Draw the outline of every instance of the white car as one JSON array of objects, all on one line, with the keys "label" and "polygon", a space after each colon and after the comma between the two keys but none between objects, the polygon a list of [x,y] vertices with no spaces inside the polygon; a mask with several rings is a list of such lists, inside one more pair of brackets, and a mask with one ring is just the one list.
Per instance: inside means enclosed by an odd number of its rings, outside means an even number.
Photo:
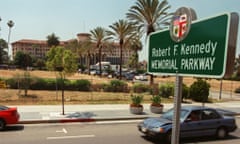
[{"label": "white car", "polygon": [[146,81],[148,80],[148,76],[145,74],[140,74],[142,75],[138,75],[134,76],[134,78],[135,80]]}]

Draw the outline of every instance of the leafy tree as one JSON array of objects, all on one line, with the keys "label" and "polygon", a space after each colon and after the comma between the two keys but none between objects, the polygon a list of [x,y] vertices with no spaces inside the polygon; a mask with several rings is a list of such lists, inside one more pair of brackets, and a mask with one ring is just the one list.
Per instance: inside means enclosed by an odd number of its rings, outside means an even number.
[{"label": "leafy tree", "polygon": [[201,79],[197,79],[197,81],[196,81],[190,86],[189,91],[189,97],[194,100],[198,102],[207,102],[209,94],[210,84],[205,81],[206,80]]},{"label": "leafy tree", "polygon": [[119,41],[120,51],[120,74],[119,72],[120,76],[120,80],[122,77],[122,58],[123,60],[122,55],[123,47],[129,42],[132,37],[134,37],[135,33],[134,34],[135,30],[135,27],[131,24],[126,21],[127,20],[120,20],[118,21],[109,26],[110,27],[112,31],[108,31],[109,34],[111,39],[117,40]]},{"label": "leafy tree", "polygon": [[132,51],[133,49],[134,53],[130,58],[128,62],[129,67],[131,68],[135,68],[137,71],[138,67],[138,62],[139,58],[138,51],[142,50],[142,43],[140,39],[140,35],[138,34],[136,34],[130,41],[128,44],[128,46]]},{"label": "leafy tree", "polygon": [[7,62],[8,60],[8,55],[5,49],[9,48],[8,47],[8,46],[7,42],[3,39],[0,39],[0,64],[3,64]]},{"label": "leafy tree", "polygon": [[102,58],[102,49],[104,46],[106,42],[107,44],[108,37],[109,39],[107,32],[104,28],[100,27],[98,27],[90,31],[91,33],[91,40],[96,43],[96,46],[98,50],[99,63],[99,67],[100,75],[101,77],[102,72],[102,68],[101,64]]},{"label": "leafy tree", "polygon": [[67,50],[63,47],[60,46],[56,47],[52,47],[48,53],[47,54],[47,60],[46,65],[48,69],[54,71],[58,71],[58,73],[61,79],[62,100],[63,108],[63,112],[62,112],[64,115],[64,86],[65,76],[67,75],[71,75],[75,73],[77,69],[77,63],[76,58],[77,56],[69,50]]},{"label": "leafy tree", "polygon": [[21,68],[27,68],[28,66],[32,66],[32,57],[28,54],[21,51],[18,51],[15,56],[14,58],[14,62],[13,63]]},{"label": "leafy tree", "polygon": [[[170,4],[169,6],[167,0],[163,0],[162,2],[159,2],[159,0],[137,0],[137,2],[130,8],[128,13],[126,14],[128,19],[137,27],[139,32],[141,33],[145,33],[148,35],[156,30],[162,29],[169,25],[169,22],[171,17],[171,13],[168,13],[169,8],[170,10]],[[149,75],[151,76],[150,83],[153,84],[153,75]]]},{"label": "leafy tree", "polygon": [[54,45],[54,47],[59,46],[60,43],[59,38],[60,37],[57,37],[53,32],[52,34],[47,36],[47,44],[49,47],[53,47]]}]

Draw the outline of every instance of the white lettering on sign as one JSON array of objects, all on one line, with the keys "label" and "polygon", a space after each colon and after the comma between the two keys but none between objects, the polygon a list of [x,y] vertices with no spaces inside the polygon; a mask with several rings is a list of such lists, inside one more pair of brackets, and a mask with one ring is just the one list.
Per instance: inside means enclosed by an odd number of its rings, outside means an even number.
[{"label": "white lettering on sign", "polygon": [[182,44],[181,47],[181,55],[185,55],[198,54],[203,54],[207,53],[212,55],[210,56],[214,56],[217,46],[217,42],[213,42],[210,40],[206,43],[205,43],[190,45]]},{"label": "white lettering on sign", "polygon": [[[172,70],[177,68],[183,70],[207,70],[209,71],[214,70],[214,64],[216,61],[216,57],[215,57],[218,44],[218,42],[216,41],[208,40],[208,41],[201,43],[192,44],[188,45],[186,43],[178,44],[173,45],[166,48],[154,48],[151,50],[152,56],[156,58],[156,59],[151,61],[151,68],[157,70],[157,69],[168,70]],[[176,59],[176,57],[180,57],[181,58]]]},{"label": "white lettering on sign", "polygon": [[155,60],[151,61],[151,65],[152,69],[176,69],[176,59],[164,59],[162,60]]},{"label": "white lettering on sign", "polygon": [[153,48],[152,51],[152,57],[159,57],[170,56],[170,47],[166,48],[162,48],[164,49],[158,48]]},{"label": "white lettering on sign", "polygon": [[215,61],[215,57],[207,57],[205,58],[195,58],[181,59],[181,69],[184,70],[213,70],[213,65]]}]

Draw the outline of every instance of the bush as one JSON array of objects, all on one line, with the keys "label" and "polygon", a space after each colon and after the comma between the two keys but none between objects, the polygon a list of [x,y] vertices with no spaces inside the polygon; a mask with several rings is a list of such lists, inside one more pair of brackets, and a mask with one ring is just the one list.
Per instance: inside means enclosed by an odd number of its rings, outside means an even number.
[{"label": "bush", "polygon": [[149,85],[138,83],[137,83],[133,85],[133,92],[138,93],[148,92],[150,89]]},{"label": "bush", "polygon": [[128,91],[128,86],[126,82],[119,80],[114,80],[110,81],[110,84],[104,84],[103,88],[105,92],[128,92],[129,90]]},{"label": "bush", "polygon": [[207,102],[209,94],[210,84],[205,81],[206,80],[201,79],[197,79],[197,81],[196,81],[190,86],[189,93],[189,97],[193,100],[199,102]]},{"label": "bush", "polygon": [[77,88],[78,91],[90,91],[91,89],[91,82],[87,80],[83,80],[85,79],[81,80],[78,80],[74,81],[73,86]]},{"label": "bush", "polygon": [[240,87],[236,88],[234,92],[236,93],[240,93]]},{"label": "bush", "polygon": [[134,106],[140,106],[143,100],[143,96],[141,95],[131,95],[131,101],[132,101],[131,105]]},{"label": "bush", "polygon": [[188,88],[186,84],[183,84],[182,87],[182,99],[188,99],[189,97],[189,86]]},{"label": "bush", "polygon": [[159,95],[165,98],[169,98],[169,97],[174,95],[174,84],[172,83],[168,83],[160,85],[159,91]]}]

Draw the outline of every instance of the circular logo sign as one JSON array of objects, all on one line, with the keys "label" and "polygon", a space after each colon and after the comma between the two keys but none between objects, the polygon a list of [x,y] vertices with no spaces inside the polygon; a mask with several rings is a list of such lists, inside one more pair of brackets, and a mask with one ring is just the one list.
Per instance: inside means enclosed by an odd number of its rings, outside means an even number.
[{"label": "circular logo sign", "polygon": [[192,21],[191,15],[191,11],[190,9],[185,7],[181,7],[175,12],[173,17],[172,18],[170,26],[170,35],[173,41],[178,42],[182,41],[188,34],[190,30],[191,24],[191,19]]}]

